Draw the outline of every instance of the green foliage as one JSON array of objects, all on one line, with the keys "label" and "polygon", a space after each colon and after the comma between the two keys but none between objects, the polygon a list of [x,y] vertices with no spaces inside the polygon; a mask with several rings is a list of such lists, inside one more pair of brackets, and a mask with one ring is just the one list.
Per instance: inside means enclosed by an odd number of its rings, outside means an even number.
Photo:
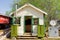
[{"label": "green foliage", "polygon": [[11,25],[11,37],[16,37],[17,35],[17,25]]},{"label": "green foliage", "polygon": [[37,28],[38,32],[38,37],[44,37],[45,35],[45,26],[43,25],[38,25],[38,30]]},{"label": "green foliage", "polygon": [[10,12],[11,11],[6,11],[5,15],[6,14],[8,17]]},{"label": "green foliage", "polygon": [[18,4],[18,8],[19,8],[26,3],[29,3],[37,7],[38,8],[43,10],[47,12],[48,14],[49,15],[45,17],[47,17],[47,21],[50,21],[52,19],[56,19],[58,17],[59,20],[60,18],[59,19],[60,16],[58,16],[60,12],[60,0],[18,0],[18,2],[17,2],[14,0],[12,7],[12,8],[11,12],[16,10],[15,5],[16,7],[16,2]]},{"label": "green foliage", "polygon": [[6,11],[6,15],[9,15],[9,13],[10,12]]}]

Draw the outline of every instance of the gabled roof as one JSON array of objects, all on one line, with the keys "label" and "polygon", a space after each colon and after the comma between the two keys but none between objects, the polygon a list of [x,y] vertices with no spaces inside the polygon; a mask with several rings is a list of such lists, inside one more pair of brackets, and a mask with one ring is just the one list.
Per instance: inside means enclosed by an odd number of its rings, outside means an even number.
[{"label": "gabled roof", "polygon": [[[24,5],[15,11],[17,11],[17,12],[22,9],[28,6],[29,6],[37,10],[38,11],[39,11],[47,15],[47,13],[36,7],[28,3]],[[15,12],[13,12],[9,15],[11,15]]]}]

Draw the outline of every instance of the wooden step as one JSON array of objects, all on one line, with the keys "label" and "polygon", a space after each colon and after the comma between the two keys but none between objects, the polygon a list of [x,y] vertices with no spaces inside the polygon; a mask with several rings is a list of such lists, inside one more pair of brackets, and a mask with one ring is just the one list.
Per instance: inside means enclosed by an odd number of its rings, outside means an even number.
[{"label": "wooden step", "polygon": [[18,36],[15,38],[20,39],[24,39],[22,38],[27,39],[33,39],[38,37],[36,36],[32,36],[31,33],[25,33],[21,36]]},{"label": "wooden step", "polygon": [[31,35],[31,33],[24,33],[24,35]]},{"label": "wooden step", "polygon": [[31,33],[25,33],[21,36],[31,36]]},{"label": "wooden step", "polygon": [[27,36],[21,36],[19,37],[15,37],[18,39],[34,39],[38,37],[29,36],[31,37]]}]

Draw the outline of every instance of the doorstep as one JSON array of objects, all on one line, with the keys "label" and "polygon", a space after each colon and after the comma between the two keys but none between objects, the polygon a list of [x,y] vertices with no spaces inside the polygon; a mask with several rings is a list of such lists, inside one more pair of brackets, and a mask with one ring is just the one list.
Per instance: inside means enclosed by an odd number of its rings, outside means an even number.
[{"label": "doorstep", "polygon": [[36,36],[32,36],[32,34],[30,33],[25,33],[21,36],[17,36],[17,39],[24,39],[22,38],[27,39],[25,38],[30,39],[34,39],[38,37]]}]

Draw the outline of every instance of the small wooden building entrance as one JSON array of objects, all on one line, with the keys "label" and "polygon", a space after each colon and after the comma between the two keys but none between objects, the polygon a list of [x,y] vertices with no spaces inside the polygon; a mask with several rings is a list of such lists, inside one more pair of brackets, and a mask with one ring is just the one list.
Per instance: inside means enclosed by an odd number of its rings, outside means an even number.
[{"label": "small wooden building entrance", "polygon": [[[15,14],[15,12],[13,12],[10,14],[11,16],[16,16],[17,18],[20,17],[20,21],[18,21],[18,22],[20,22],[20,23],[14,23],[17,22],[17,21],[14,21],[16,19],[17,20],[16,18],[13,17],[13,24],[18,24],[18,27],[16,29],[18,29],[18,30],[16,30],[17,31],[17,34],[18,36],[23,36],[25,33],[30,33],[32,36],[37,36],[38,35],[38,37],[44,37],[44,33],[45,33],[45,26],[44,27],[45,23],[44,23],[45,15],[47,15],[47,13],[34,6],[35,6],[28,3],[28,4],[26,4],[21,7],[19,9],[17,9],[17,14],[16,15],[14,15]],[[15,28],[13,27],[12,30]],[[42,28],[40,29],[40,28]],[[14,30],[15,31],[15,30]],[[41,30],[42,30],[42,31]],[[12,32],[13,32],[13,31]]]},{"label": "small wooden building entrance", "polygon": [[31,32],[32,22],[31,24],[32,20],[32,16],[25,16],[25,32],[30,33],[31,33]]}]

